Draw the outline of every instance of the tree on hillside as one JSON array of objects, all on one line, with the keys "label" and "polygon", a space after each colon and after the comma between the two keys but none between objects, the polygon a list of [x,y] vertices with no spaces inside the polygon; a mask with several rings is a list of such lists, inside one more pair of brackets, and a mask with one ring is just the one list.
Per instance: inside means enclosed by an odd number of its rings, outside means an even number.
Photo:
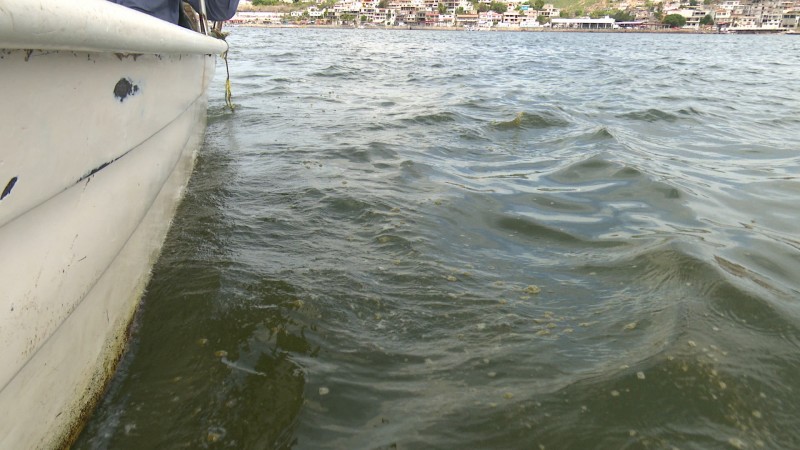
[{"label": "tree on hillside", "polygon": [[532,5],[536,11],[541,11],[545,3],[545,0],[534,0],[533,4]]},{"label": "tree on hillside", "polygon": [[447,7],[445,3],[443,2],[439,2],[438,7],[438,12],[441,14],[445,14],[447,11]]},{"label": "tree on hillside", "polygon": [[629,22],[635,20],[635,15],[629,12],[620,10],[614,10],[610,16],[617,22]]},{"label": "tree on hillside", "polygon": [[388,7],[388,0],[380,0],[378,3],[378,8],[385,9]]},{"label": "tree on hillside", "polygon": [[538,15],[536,19],[539,24],[543,25],[550,22],[550,17],[542,15]]},{"label": "tree on hillside", "polygon": [[506,3],[499,2],[495,1],[494,1],[490,4],[489,9],[499,14],[502,14],[506,12],[508,8]]},{"label": "tree on hillside", "polygon": [[661,22],[668,25],[672,28],[678,28],[683,27],[686,23],[686,18],[679,14],[668,14]]},{"label": "tree on hillside", "polygon": [[701,20],[700,18],[699,24],[702,25],[713,25],[714,23],[714,21],[710,14],[706,14]]}]

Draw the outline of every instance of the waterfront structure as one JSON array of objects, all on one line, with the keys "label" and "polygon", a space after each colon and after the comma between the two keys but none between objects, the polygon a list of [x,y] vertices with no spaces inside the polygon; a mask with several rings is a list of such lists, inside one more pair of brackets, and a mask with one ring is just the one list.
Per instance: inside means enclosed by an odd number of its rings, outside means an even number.
[{"label": "waterfront structure", "polygon": [[607,29],[607,30],[620,28],[619,27],[614,19],[607,16],[602,18],[594,19],[588,17],[578,18],[553,18],[550,22],[552,28],[573,29],[593,30],[602,29]]}]

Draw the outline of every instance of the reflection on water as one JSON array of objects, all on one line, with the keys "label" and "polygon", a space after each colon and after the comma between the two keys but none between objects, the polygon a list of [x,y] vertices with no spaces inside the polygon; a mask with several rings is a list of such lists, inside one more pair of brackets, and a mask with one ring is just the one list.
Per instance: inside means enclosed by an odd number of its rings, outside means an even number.
[{"label": "reflection on water", "polygon": [[796,143],[799,112],[797,64],[769,65],[798,50],[799,41],[777,36],[693,36],[572,33],[451,33],[362,30],[235,29],[231,56],[237,112],[224,112],[221,88],[213,93],[206,144],[137,319],[133,343],[106,398],[76,448],[697,448],[800,448],[797,371],[800,367],[800,241],[797,232],[800,161]]}]

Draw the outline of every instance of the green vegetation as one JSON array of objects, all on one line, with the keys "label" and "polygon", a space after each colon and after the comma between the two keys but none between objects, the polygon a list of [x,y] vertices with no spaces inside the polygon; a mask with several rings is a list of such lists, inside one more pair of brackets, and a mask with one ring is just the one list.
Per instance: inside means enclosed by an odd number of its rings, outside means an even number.
[{"label": "green vegetation", "polygon": [[686,23],[686,18],[679,14],[670,14],[663,18],[662,23],[668,25],[672,28],[678,28],[683,27]]},{"label": "green vegetation", "polygon": [[255,6],[274,6],[279,5],[284,2],[280,0],[252,0],[252,4]]},{"label": "green vegetation", "polygon": [[627,11],[616,9],[601,9],[590,12],[590,18],[600,18],[608,16],[614,19],[618,22],[622,22],[631,21],[635,20],[635,15]]},{"label": "green vegetation", "polygon": [[714,25],[714,21],[710,14],[706,14],[701,20],[700,18],[699,24],[702,25]]},{"label": "green vegetation", "polygon": [[489,9],[497,13],[502,14],[506,12],[508,8],[506,3],[498,2],[499,1],[494,1],[490,4]]},{"label": "green vegetation", "polygon": [[[565,9],[569,11],[589,11],[602,8],[610,3],[608,0],[550,0],[545,3],[552,3],[556,8]],[[586,14],[581,14],[577,16],[582,16]]]}]

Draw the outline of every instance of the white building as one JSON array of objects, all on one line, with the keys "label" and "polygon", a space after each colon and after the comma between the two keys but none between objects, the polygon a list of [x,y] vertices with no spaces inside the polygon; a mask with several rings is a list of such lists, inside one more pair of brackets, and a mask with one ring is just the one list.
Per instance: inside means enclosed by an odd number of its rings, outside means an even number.
[{"label": "white building", "polygon": [[551,18],[551,28],[583,29],[615,29],[619,28],[614,19],[607,16],[603,18],[593,19],[588,17],[578,18]]}]

